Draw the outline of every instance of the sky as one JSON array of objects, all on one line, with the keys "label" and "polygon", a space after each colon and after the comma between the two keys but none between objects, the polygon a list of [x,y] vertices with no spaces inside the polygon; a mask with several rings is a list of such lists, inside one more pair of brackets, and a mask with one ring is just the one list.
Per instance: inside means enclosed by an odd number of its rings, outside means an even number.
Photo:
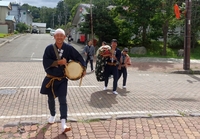
[{"label": "sky", "polygon": [[7,1],[19,3],[22,5],[26,3],[27,4],[31,5],[32,6],[40,7],[44,6],[53,8],[57,6],[57,3],[61,0],[1,0],[3,1]]}]

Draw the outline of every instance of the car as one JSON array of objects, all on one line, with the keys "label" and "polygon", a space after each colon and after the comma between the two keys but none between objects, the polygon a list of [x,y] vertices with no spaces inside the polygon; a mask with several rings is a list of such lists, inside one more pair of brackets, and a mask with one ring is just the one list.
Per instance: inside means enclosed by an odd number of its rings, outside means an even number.
[{"label": "car", "polygon": [[33,33],[39,34],[39,30],[37,29],[32,29],[31,35]]},{"label": "car", "polygon": [[53,28],[50,32],[50,35],[53,36],[54,36],[55,30]]}]

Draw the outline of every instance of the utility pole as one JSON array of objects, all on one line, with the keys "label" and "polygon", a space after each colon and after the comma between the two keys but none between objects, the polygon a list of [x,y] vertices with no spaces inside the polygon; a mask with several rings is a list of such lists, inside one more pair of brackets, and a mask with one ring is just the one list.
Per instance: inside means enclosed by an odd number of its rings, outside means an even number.
[{"label": "utility pole", "polygon": [[90,18],[91,26],[91,38],[93,42],[94,39],[93,26],[93,21],[92,8],[92,0],[90,0],[90,16],[91,20]]},{"label": "utility pole", "polygon": [[65,32],[67,28],[67,17],[68,11],[68,7],[65,2],[64,0],[62,1],[63,3],[63,7],[64,11],[63,9],[65,20],[64,19],[65,28]]},{"label": "utility pole", "polygon": [[54,12],[53,14],[53,29],[54,27]]},{"label": "utility pole", "polygon": [[190,68],[190,57],[191,41],[191,22],[192,6],[192,0],[187,0],[185,1],[186,5],[186,12],[185,27],[185,32],[184,47],[184,60],[183,69],[185,70],[189,70]]}]

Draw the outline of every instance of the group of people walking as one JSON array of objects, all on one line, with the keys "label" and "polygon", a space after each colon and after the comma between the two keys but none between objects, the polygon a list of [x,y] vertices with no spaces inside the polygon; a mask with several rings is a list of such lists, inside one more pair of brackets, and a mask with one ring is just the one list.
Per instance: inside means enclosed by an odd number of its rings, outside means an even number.
[{"label": "group of people walking", "polygon": [[[69,44],[65,43],[64,41],[66,37],[64,30],[59,28],[55,31],[54,35],[55,43],[47,46],[44,52],[43,57],[43,65],[46,75],[43,80],[42,85],[40,91],[41,94],[47,95],[48,101],[48,106],[50,114],[48,121],[49,124],[53,124],[55,122],[56,118],[55,100],[57,97],[59,102],[60,108],[60,115],[62,134],[72,129],[66,125],[67,117],[67,102],[68,84],[68,80],[65,74],[65,66],[72,60],[80,63],[83,68],[82,78],[86,75],[86,71],[88,62],[90,62],[91,66],[91,71],[95,71],[94,70],[93,62],[95,54],[95,49],[92,44],[94,42],[89,41],[84,50],[86,57],[85,61],[82,56],[74,47]],[[108,85],[109,78],[112,73],[113,77],[113,93],[118,94],[116,91],[117,87],[117,83],[122,73],[123,75],[123,87],[126,88],[127,71],[127,67],[130,63],[130,59],[127,53],[129,49],[125,48],[122,52],[117,47],[117,40],[113,39],[111,42],[111,50],[110,48],[111,55],[105,58],[104,77],[105,75],[104,82],[104,90],[106,90]],[[106,45],[105,41],[103,44]]]},{"label": "group of people walking", "polygon": [[[103,90],[107,90],[107,89],[109,78],[112,74],[113,78],[113,94],[118,94],[117,89],[117,85],[119,78],[120,80],[121,75],[123,75],[123,84],[122,88],[126,88],[127,74],[127,66],[131,64],[131,62],[130,58],[128,54],[128,48],[124,48],[122,52],[121,51],[117,46],[118,43],[116,39],[112,39],[111,42],[111,48],[110,50],[111,54],[105,58],[105,61],[99,62],[95,63],[98,64],[100,64],[100,66],[96,66],[96,68],[102,68],[102,66],[104,63],[103,76],[104,76],[102,81],[104,81],[104,86]],[[92,42],[90,39],[84,49],[84,53],[86,56],[86,67],[87,67],[89,60],[90,62],[91,71],[95,71],[94,70],[93,62],[95,54],[95,49],[93,45],[92,46]],[[101,70],[95,69],[96,71],[96,76],[100,75],[101,74],[97,72],[101,72]],[[97,50],[96,56],[98,57],[96,58],[100,58],[102,57],[97,55],[100,55],[99,50]],[[102,47],[106,45],[107,45],[107,43],[103,41],[102,43]],[[103,62],[103,64],[101,63]]]}]

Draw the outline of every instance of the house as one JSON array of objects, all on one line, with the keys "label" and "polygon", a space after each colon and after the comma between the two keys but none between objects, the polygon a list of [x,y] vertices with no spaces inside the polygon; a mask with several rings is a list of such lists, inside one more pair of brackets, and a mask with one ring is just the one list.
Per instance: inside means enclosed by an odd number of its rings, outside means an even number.
[{"label": "house", "polygon": [[24,23],[30,27],[31,27],[32,23],[33,17],[31,14],[30,10],[25,9],[27,8],[21,7],[19,8],[20,14],[19,22]]},{"label": "house", "polygon": [[13,33],[16,29],[16,25],[21,22],[22,23],[24,23],[30,27],[31,27],[33,18],[30,11],[16,3],[11,3],[7,1],[0,1],[0,32],[3,33],[7,34],[8,33]]},{"label": "house", "polygon": [[16,3],[11,3],[12,9],[10,11],[10,15],[14,16],[16,20],[16,22],[14,24],[14,30],[16,30],[16,26],[20,21],[20,5]]},{"label": "house", "polygon": [[12,7],[10,2],[6,1],[0,1],[0,33],[6,33],[4,34],[13,33],[14,31],[14,24],[16,21],[15,17],[12,15],[10,15],[10,10],[12,10]]},{"label": "house", "polygon": [[42,34],[46,33],[46,23],[39,23],[33,22],[32,25],[32,29],[39,29],[39,33],[43,33]]},{"label": "house", "polygon": [[77,9],[74,17],[72,21],[72,24],[74,27],[71,31],[70,33],[74,41],[77,42],[84,43],[87,39],[90,36],[88,35],[83,34],[79,31],[80,25],[81,22],[85,22],[85,17],[83,16],[90,13],[90,4],[80,4]]}]

